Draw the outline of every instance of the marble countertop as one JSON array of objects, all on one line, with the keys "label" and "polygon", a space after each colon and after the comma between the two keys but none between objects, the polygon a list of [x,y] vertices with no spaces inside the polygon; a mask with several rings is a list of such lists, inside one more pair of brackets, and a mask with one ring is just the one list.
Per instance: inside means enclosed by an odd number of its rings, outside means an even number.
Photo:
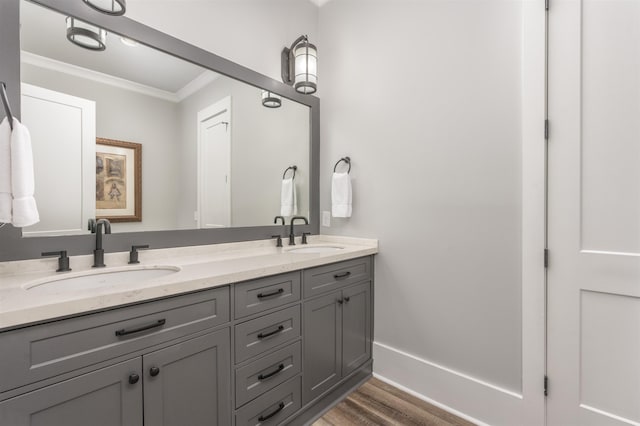
[{"label": "marble countertop", "polygon": [[[300,253],[290,252],[291,247],[276,248],[273,240],[267,240],[140,251],[140,265],[128,266],[128,252],[105,254],[106,268],[91,269],[92,255],[70,257],[71,272],[56,273],[57,258],[6,262],[0,262],[0,330],[6,329],[87,312],[230,284],[260,277],[322,265],[378,253],[378,240],[334,236],[318,235],[309,237],[309,246],[298,245],[294,248],[320,246],[334,246],[342,249],[318,253]],[[112,272],[137,268],[153,268],[159,266],[177,267],[177,272],[153,279],[69,290],[56,289],[56,284],[36,285],[51,279],[70,278],[92,272]]]}]

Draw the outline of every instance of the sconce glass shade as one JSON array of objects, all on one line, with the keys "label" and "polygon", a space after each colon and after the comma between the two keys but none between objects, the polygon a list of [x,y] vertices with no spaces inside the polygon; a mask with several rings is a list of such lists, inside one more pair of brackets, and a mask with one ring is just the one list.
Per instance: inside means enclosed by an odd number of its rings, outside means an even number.
[{"label": "sconce glass shade", "polygon": [[317,90],[317,50],[315,46],[307,41],[305,39],[294,48],[295,68],[295,74],[294,87],[296,91],[305,94],[314,94]]},{"label": "sconce glass shade", "polygon": [[76,19],[72,17],[66,17],[67,29],[67,39],[74,44],[83,48],[96,51],[102,51],[106,49],[106,42],[107,32],[103,29]]},{"label": "sconce glass shade", "polygon": [[83,0],[86,4],[95,10],[108,15],[117,16],[124,15],[126,11],[126,0]]},{"label": "sconce glass shade", "polygon": [[266,90],[262,90],[262,105],[268,108],[278,108],[280,107],[282,103],[281,96]]},{"label": "sconce glass shade", "polygon": [[285,47],[281,53],[281,67],[282,81],[286,84],[293,86],[296,91],[305,94],[312,94],[316,92],[317,88],[317,51],[316,46],[310,43],[306,35],[303,35],[294,41],[290,48]]}]

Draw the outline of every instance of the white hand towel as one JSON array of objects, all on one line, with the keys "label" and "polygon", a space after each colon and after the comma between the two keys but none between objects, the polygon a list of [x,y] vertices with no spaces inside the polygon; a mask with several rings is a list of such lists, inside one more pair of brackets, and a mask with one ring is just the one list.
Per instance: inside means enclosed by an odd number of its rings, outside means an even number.
[{"label": "white hand towel", "polygon": [[11,130],[7,118],[4,118],[0,126],[0,223],[12,223],[12,218],[11,171]]},{"label": "white hand towel", "polygon": [[11,134],[11,181],[13,200],[12,217],[13,215],[12,224],[17,227],[23,227],[32,225],[39,222],[39,215],[34,197],[34,175],[32,150],[30,134],[27,128],[14,118],[13,126],[13,130]]},{"label": "white hand towel", "polygon": [[352,211],[352,187],[349,173],[344,172],[342,173],[333,173],[332,180],[332,188],[331,192],[332,196],[332,217],[351,217]]},{"label": "white hand towel", "polygon": [[297,215],[297,204],[295,183],[294,178],[282,179],[281,198],[281,215],[286,217],[289,216]]}]

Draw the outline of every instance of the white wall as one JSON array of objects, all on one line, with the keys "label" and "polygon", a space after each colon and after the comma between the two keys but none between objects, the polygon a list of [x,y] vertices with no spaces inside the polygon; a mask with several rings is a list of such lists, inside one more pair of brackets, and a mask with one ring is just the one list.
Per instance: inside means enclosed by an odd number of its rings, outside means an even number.
[{"label": "white wall", "polygon": [[414,1],[410,0],[335,0],[320,8],[319,73],[322,96],[321,123],[321,210],[330,210],[330,173],[337,158],[351,156],[355,212],[351,219],[333,219],[331,228],[320,228],[325,233],[380,238],[380,255],[376,257],[375,372],[427,396],[490,423],[509,423],[517,414],[522,386],[521,279],[521,2],[505,0]]}]

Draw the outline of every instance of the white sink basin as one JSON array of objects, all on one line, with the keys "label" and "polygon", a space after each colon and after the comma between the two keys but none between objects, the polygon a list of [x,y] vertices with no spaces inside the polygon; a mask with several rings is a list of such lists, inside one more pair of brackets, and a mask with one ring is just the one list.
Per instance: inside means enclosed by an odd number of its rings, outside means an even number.
[{"label": "white sink basin", "polygon": [[287,250],[287,252],[296,253],[324,253],[333,252],[344,249],[344,247],[337,246],[321,245],[312,245],[308,246],[304,246],[292,248]]},{"label": "white sink basin", "polygon": [[141,266],[137,267],[129,267],[114,269],[101,269],[75,273],[71,273],[49,278],[35,281],[23,285],[23,289],[30,291],[42,290],[53,291],[68,291],[92,289],[123,284],[135,284],[179,272],[181,268],[174,266]]}]

